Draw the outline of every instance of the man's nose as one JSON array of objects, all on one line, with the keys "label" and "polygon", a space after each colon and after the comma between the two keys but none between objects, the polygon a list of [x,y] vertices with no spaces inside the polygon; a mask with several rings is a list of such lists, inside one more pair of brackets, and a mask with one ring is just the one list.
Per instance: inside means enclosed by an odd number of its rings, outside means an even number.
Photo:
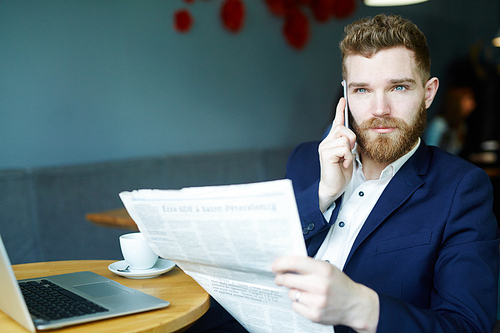
[{"label": "man's nose", "polygon": [[374,96],[374,104],[372,110],[372,114],[377,117],[383,117],[389,115],[391,111],[390,102],[388,98],[385,94],[381,93]]}]

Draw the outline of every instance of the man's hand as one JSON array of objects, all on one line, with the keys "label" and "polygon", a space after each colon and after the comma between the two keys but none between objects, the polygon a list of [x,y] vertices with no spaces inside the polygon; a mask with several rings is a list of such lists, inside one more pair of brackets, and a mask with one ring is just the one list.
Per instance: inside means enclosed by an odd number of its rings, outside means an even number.
[{"label": "man's hand", "polygon": [[351,152],[355,145],[356,137],[352,131],[344,126],[344,108],[346,101],[342,97],[337,105],[335,118],[330,131],[326,138],[319,144],[319,153],[321,173],[318,193],[320,210],[324,212],[328,209],[335,200],[342,195],[351,179],[353,167],[353,156]]},{"label": "man's hand", "polygon": [[352,328],[358,332],[376,332],[379,315],[379,298],[376,292],[363,285],[354,282],[344,273],[326,261],[315,260],[309,257],[293,256],[288,256],[276,260],[273,264],[272,269],[276,274],[275,281],[277,285],[289,288],[289,296],[293,301],[292,308],[299,314],[315,322],[327,325],[344,325]]}]

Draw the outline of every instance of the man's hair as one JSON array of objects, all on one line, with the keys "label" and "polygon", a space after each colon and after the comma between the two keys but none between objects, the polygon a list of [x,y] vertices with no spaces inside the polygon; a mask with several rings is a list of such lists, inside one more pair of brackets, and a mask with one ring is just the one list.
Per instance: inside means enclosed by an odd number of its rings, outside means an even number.
[{"label": "man's hair", "polygon": [[390,15],[380,14],[372,18],[364,18],[347,25],[344,30],[345,34],[343,39],[340,43],[340,48],[342,55],[343,78],[347,78],[347,71],[345,65],[346,56],[359,55],[369,58],[381,50],[397,47],[403,47],[414,52],[415,61],[424,85],[430,78],[430,56],[425,35],[421,32],[415,24],[397,15]]}]

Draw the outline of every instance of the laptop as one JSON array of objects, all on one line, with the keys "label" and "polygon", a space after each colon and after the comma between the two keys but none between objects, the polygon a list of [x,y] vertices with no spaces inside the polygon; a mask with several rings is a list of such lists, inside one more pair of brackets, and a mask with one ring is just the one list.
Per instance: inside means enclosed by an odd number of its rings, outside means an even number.
[{"label": "laptop", "polygon": [[[17,281],[0,234],[0,309],[20,324],[30,331],[52,329],[140,312],[167,307],[169,302],[152,296],[122,285],[112,280],[92,272],[86,271],[27,279]],[[42,314],[39,303],[45,303],[50,299],[60,303],[48,314]],[[31,307],[28,311],[28,303]]]}]

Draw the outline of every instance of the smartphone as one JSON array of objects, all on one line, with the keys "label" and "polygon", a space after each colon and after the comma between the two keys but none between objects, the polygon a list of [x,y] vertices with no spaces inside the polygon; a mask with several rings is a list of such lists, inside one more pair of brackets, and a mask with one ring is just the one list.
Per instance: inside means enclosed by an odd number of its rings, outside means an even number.
[{"label": "smartphone", "polygon": [[342,82],[343,88],[343,94],[346,101],[345,107],[344,110],[344,123],[345,127],[349,128],[348,117],[348,103],[347,84],[345,78]]}]

